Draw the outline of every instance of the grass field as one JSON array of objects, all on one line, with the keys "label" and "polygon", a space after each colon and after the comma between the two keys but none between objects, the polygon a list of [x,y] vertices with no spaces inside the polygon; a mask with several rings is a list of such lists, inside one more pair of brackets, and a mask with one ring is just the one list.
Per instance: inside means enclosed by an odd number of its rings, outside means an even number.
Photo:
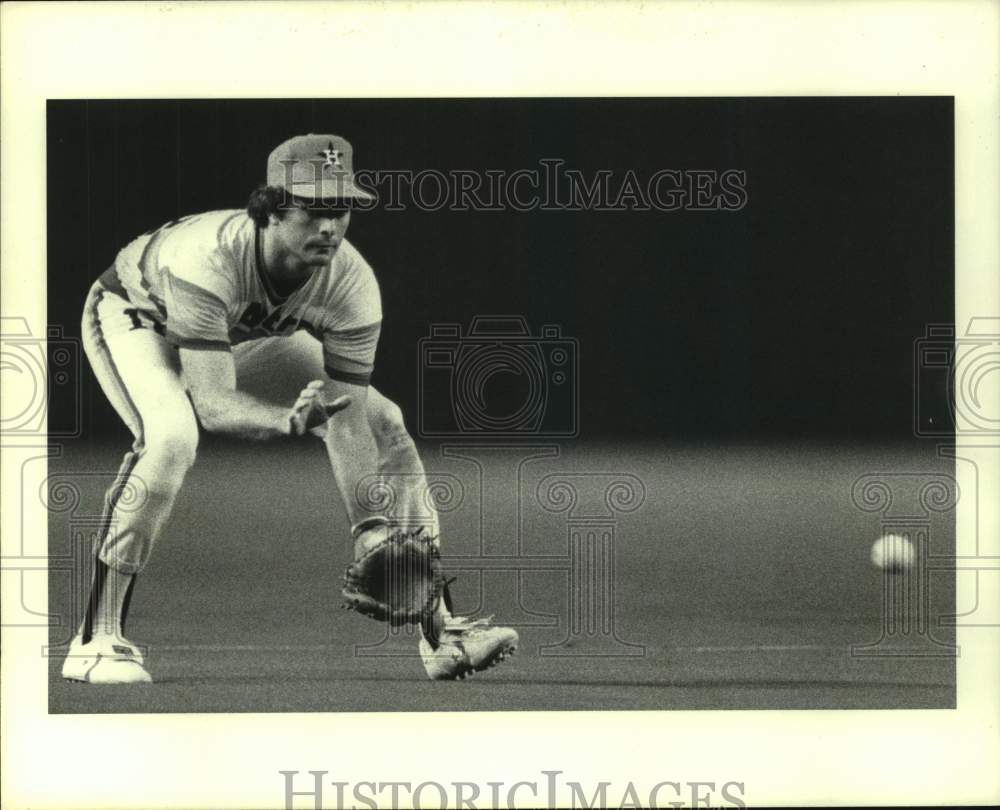
[{"label": "grass field", "polygon": [[[885,579],[869,562],[869,547],[887,519],[920,524],[929,532],[924,556],[945,559],[954,552],[954,510],[920,506],[926,482],[951,478],[951,461],[934,458],[932,448],[802,446],[722,447],[570,444],[548,458],[537,448],[459,449],[444,458],[436,445],[422,448],[431,480],[444,480],[452,493],[442,520],[446,560],[459,578],[454,587],[458,611],[491,614],[518,627],[522,639],[517,657],[467,682],[427,682],[411,634],[386,635],[382,625],[339,609],[339,582],[350,555],[346,524],[320,444],[239,445],[207,440],[177,502],[173,517],[136,587],[127,635],[146,647],[154,685],[128,688],[73,685],[59,679],[60,652],[78,618],[82,596],[66,570],[50,576],[50,610],[67,618],[51,631],[50,712],[248,712],[561,709],[724,709],[947,708],[955,706],[955,660],[947,646],[954,632],[938,620],[955,611],[953,575],[944,570]],[[92,522],[125,446],[77,445],[50,463],[50,477],[74,481],[83,496],[76,510],[50,516],[50,554],[64,557],[84,545],[70,538]],[[898,596],[912,584],[919,596],[889,611],[883,606],[886,587]],[[877,487],[861,490],[866,480],[886,480],[894,500],[880,513]],[[587,553],[613,549],[613,564]],[[612,486],[623,479],[631,489],[631,499]],[[558,500],[571,489],[576,501]]]}]

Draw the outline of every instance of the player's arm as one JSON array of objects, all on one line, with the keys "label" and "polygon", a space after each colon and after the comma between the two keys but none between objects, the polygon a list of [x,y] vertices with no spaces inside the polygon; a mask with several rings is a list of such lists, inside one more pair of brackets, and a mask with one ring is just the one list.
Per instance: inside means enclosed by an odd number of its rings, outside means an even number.
[{"label": "player's arm", "polygon": [[207,255],[188,257],[188,265],[165,273],[165,289],[168,313],[166,336],[179,350],[183,374],[199,422],[205,430],[253,439],[267,439],[288,435],[299,435],[325,422],[335,412],[346,407],[347,401],[325,403],[321,393],[323,380],[314,381],[300,392],[289,391],[289,408],[270,404],[237,390],[235,366],[228,337],[230,308],[225,289],[212,291],[204,284],[215,276],[224,277],[223,270],[216,274],[202,273],[197,284],[189,280],[185,275],[197,275],[198,268],[215,263],[226,269],[214,251]]},{"label": "player's arm", "polygon": [[351,402],[345,397],[339,397],[330,402],[324,402],[322,391],[324,381],[319,380],[309,383],[289,408],[272,405],[236,389],[235,367],[230,350],[221,348],[188,348],[180,347],[180,356],[184,376],[199,422],[205,430],[251,439],[263,440],[290,435],[302,435],[307,431],[324,423],[335,413],[346,408]]},{"label": "player's arm", "polygon": [[333,396],[335,401],[341,397],[348,397],[352,405],[328,423],[326,429],[326,440],[332,451],[329,455],[335,479],[352,526],[372,515],[358,500],[360,490],[359,484],[379,471],[379,453],[368,419],[368,386],[364,384],[354,384],[335,379],[328,379],[325,387],[327,397]]},{"label": "player's arm", "polygon": [[352,406],[326,425],[326,440],[336,482],[352,526],[372,515],[359,502],[359,486],[366,478],[379,472],[379,449],[369,421],[369,388],[381,326],[381,310],[377,287],[369,268],[368,275],[370,284],[352,296],[350,303],[354,309],[349,320],[364,325],[327,329],[323,335],[324,366],[327,377],[325,389],[328,398],[345,396],[351,398]]}]

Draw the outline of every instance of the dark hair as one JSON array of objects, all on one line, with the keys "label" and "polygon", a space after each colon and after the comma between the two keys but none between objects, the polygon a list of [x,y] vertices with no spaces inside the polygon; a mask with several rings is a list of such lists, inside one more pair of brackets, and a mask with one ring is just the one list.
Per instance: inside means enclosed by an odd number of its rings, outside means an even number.
[{"label": "dark hair", "polygon": [[270,214],[275,214],[281,219],[289,208],[294,207],[295,198],[288,194],[286,190],[278,187],[265,185],[258,187],[251,192],[247,205],[247,213],[259,228],[267,228]]},{"label": "dark hair", "polygon": [[247,213],[259,228],[267,228],[271,214],[275,214],[279,219],[283,219],[285,212],[295,208],[314,210],[321,208],[343,209],[352,207],[353,200],[326,199],[315,201],[309,200],[292,195],[285,188],[265,185],[258,187],[251,192],[247,205]]}]

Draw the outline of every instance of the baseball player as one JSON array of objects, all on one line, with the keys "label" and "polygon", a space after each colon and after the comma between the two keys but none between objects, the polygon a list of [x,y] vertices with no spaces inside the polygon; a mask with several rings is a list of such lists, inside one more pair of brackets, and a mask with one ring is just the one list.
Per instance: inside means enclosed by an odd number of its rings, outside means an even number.
[{"label": "baseball player", "polygon": [[[345,236],[355,201],[374,199],[354,182],[351,145],[339,136],[313,134],[291,138],[270,153],[266,184],[252,193],[246,210],[216,211],[177,219],[130,242],[90,290],[82,319],[84,347],[102,389],[135,438],[107,495],[102,530],[95,547],[95,573],[83,620],[61,671],[66,680],[122,685],[152,681],[141,651],[123,635],[135,584],[195,459],[200,429],[259,441],[311,434],[323,439],[351,525],[356,560],[385,543],[390,516],[373,516],[357,501],[358,483],[374,474],[390,476],[400,495],[391,519],[413,527],[437,549],[437,515],[426,504],[423,466],[397,406],[369,384],[381,325],[380,291],[371,267]],[[419,650],[430,679],[459,679],[496,664],[516,649],[516,631],[452,615],[446,585],[421,613]]]}]

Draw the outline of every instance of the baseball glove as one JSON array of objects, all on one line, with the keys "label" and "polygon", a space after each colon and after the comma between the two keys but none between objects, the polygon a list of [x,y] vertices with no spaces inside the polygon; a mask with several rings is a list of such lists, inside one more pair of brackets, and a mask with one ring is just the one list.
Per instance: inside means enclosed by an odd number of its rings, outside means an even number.
[{"label": "baseball glove", "polygon": [[[401,529],[389,530],[387,520],[373,517],[354,528],[358,558],[347,567],[342,592],[344,607],[395,626],[420,622],[431,615],[435,609],[444,584],[444,577],[435,538],[428,535],[422,528],[408,532]],[[361,537],[372,533],[372,538]]]}]

